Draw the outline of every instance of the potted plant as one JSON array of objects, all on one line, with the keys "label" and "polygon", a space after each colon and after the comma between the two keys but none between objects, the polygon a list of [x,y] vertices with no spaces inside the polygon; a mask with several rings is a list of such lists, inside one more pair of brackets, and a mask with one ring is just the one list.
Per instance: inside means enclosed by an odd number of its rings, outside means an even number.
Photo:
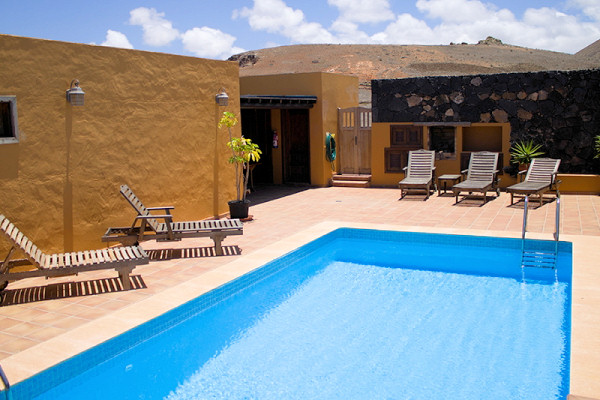
[{"label": "potted plant", "polygon": [[532,159],[539,156],[544,154],[544,152],[540,150],[542,146],[538,144],[534,144],[532,139],[528,141],[521,141],[517,142],[512,146],[510,150],[512,163],[518,164],[520,170],[526,170],[531,162]]},{"label": "potted plant", "polygon": [[230,211],[230,217],[243,219],[248,217],[249,202],[246,198],[247,188],[250,171],[250,161],[257,162],[260,158],[260,154],[262,153],[257,144],[253,143],[250,138],[238,137],[232,137],[231,128],[236,125],[238,121],[234,113],[228,112],[224,112],[218,124],[219,128],[225,126],[228,128],[229,138],[227,145],[232,151],[232,155],[228,161],[235,166],[235,170],[237,198],[228,202]]},{"label": "potted plant", "polygon": [[600,135],[597,135],[595,138],[595,146],[594,144],[595,150],[595,154],[594,158],[600,158]]}]

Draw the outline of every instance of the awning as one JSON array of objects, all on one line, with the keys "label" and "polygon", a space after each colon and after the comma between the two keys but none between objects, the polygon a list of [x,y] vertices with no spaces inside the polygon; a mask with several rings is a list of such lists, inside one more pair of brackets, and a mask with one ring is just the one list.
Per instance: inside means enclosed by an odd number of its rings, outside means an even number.
[{"label": "awning", "polygon": [[240,108],[285,108],[287,109],[292,108],[296,109],[301,108],[305,109],[312,108],[317,100],[317,96],[289,95],[242,95],[240,98]]}]

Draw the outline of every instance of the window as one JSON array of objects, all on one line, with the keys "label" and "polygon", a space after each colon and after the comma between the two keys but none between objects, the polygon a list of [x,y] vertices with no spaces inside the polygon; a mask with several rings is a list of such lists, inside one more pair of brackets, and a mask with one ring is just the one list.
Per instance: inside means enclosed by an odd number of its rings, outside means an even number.
[{"label": "window", "polygon": [[429,128],[429,149],[436,151],[436,160],[452,159],[456,159],[455,127],[447,126],[433,126]]},{"label": "window", "polygon": [[16,104],[16,96],[0,96],[0,144],[13,143],[18,143],[18,128]]},{"label": "window", "polygon": [[421,149],[423,141],[422,128],[412,125],[390,125],[390,147],[384,148],[385,172],[388,173],[399,173],[403,172],[403,168],[407,165],[408,155],[409,151]]}]

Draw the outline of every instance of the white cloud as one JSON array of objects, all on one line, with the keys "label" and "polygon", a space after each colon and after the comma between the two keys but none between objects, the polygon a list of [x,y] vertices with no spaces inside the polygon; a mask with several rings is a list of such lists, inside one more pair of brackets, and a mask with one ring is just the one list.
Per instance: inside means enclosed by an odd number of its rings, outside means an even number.
[{"label": "white cloud", "polygon": [[[381,40],[411,37],[418,41],[412,44],[447,44],[451,42],[465,42],[474,43],[489,36],[494,36],[505,43],[527,47],[566,52],[576,52],[600,37],[600,25],[581,21],[577,17],[560,12],[554,8],[544,7],[536,9],[530,8],[525,11],[522,19],[517,19],[509,9],[501,9],[490,3],[484,3],[478,0],[417,0],[416,5],[428,18],[441,21],[436,25],[425,23],[427,28],[423,31],[423,35],[416,35],[409,32],[402,33],[399,19],[391,24],[380,34],[373,35]],[[597,0],[573,0],[590,15],[594,13]],[[416,24],[416,22],[408,19],[409,23]]]},{"label": "white cloud", "polygon": [[118,48],[133,49],[133,45],[129,41],[125,34],[120,32],[111,30],[107,30],[106,38],[104,42],[101,43],[102,46],[116,47]]},{"label": "white cloud", "polygon": [[245,7],[240,10],[234,11],[233,15],[234,19],[239,18],[247,18],[250,26],[254,30],[262,30],[267,32],[280,34],[288,38],[295,43],[330,43],[334,42],[334,36],[324,28],[320,24],[306,21],[304,14],[301,10],[290,8],[283,0],[254,0],[254,5],[252,9]]},{"label": "white cloud", "polygon": [[142,27],[144,32],[143,38],[145,43],[152,46],[163,46],[167,45],[176,39],[180,37],[180,35],[177,29],[173,28],[172,23],[164,18],[165,13],[159,13],[153,8],[140,7],[130,11],[129,23],[133,25],[138,25]]},{"label": "white cloud", "polygon": [[494,6],[488,3],[484,4],[477,0],[418,0],[415,5],[420,11],[426,13],[431,18],[438,18],[444,21],[452,21],[456,23],[467,23],[481,19],[494,14],[495,10]]},{"label": "white cloud", "polygon": [[328,4],[338,7],[340,14],[339,20],[348,22],[367,23],[375,23],[392,20],[394,19],[394,15],[390,8],[389,0],[371,0],[367,1],[361,0],[328,0]]},{"label": "white cloud", "polygon": [[600,2],[597,0],[570,0],[568,3],[569,6],[573,8],[581,9],[584,14],[594,20],[598,22],[600,21]]},{"label": "white cloud", "polygon": [[524,27],[533,27],[526,31],[526,44],[521,44],[529,47],[570,52],[575,52],[585,47],[594,41],[600,39],[600,26],[596,24],[581,22],[574,16],[564,14],[553,9],[544,7],[539,9],[527,9],[524,15],[523,21]]},{"label": "white cloud", "polygon": [[185,49],[200,57],[213,58],[219,58],[224,59],[234,54],[246,51],[238,47],[234,47],[235,37],[219,30],[207,27],[196,27],[182,34],[182,41]]},{"label": "white cloud", "polygon": [[373,42],[381,44],[439,44],[439,39],[431,28],[425,22],[405,13],[398,16],[396,20],[387,26],[385,30],[372,36]]},{"label": "white cloud", "polygon": [[372,39],[364,32],[359,29],[357,24],[349,21],[338,19],[332,25],[330,29],[336,33],[336,37],[335,42],[338,43],[350,44],[351,43],[360,43],[365,44],[372,43]]}]

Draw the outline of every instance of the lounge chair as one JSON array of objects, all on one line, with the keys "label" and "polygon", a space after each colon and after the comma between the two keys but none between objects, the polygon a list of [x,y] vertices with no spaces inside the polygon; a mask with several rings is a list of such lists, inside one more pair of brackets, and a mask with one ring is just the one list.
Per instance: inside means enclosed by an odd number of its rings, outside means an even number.
[{"label": "lounge chair", "polygon": [[[136,266],[142,264],[147,264],[149,260],[147,255],[143,249],[137,246],[133,247],[117,247],[105,249],[55,254],[45,254],[12,223],[4,216],[0,214],[0,232],[10,240],[13,244],[6,257],[0,263],[0,291],[4,289],[10,281],[39,276],[52,277],[76,274],[82,272],[109,269],[115,269],[118,273],[123,287],[126,291],[131,288],[129,275]],[[27,260],[9,260],[16,249],[20,249],[26,256]],[[26,271],[10,272],[15,267],[28,264],[34,265],[35,269]]]},{"label": "lounge chair", "polygon": [[406,175],[404,179],[398,183],[401,190],[401,199],[405,197],[406,191],[418,189],[419,190],[426,190],[426,201],[429,197],[432,185],[435,185],[435,169],[434,165],[435,155],[435,151],[425,150],[417,150],[415,151],[409,151],[408,164],[404,169]]},{"label": "lounge chair", "polygon": [[487,201],[487,191],[495,191],[499,196],[498,180],[497,176],[498,172],[497,165],[499,154],[495,152],[475,152],[471,153],[468,170],[461,171],[461,175],[466,173],[466,179],[451,188],[456,198],[455,203],[458,203],[458,197],[461,192],[479,192],[483,193],[484,205]]},{"label": "lounge chair", "polygon": [[506,190],[511,196],[511,206],[513,203],[513,198],[514,194],[527,196],[532,195],[539,195],[540,206],[543,206],[543,197],[544,193],[550,190],[556,190],[557,198],[559,195],[558,185],[562,182],[556,178],[561,160],[548,158],[534,158],[531,163],[527,171],[523,171],[519,172],[520,176],[526,172],[526,176],[524,181],[507,187]]},{"label": "lounge chair", "polygon": [[[125,245],[137,243],[147,240],[168,241],[180,240],[184,238],[209,237],[214,241],[216,255],[224,255],[221,243],[224,238],[229,235],[243,235],[243,225],[239,219],[206,220],[200,221],[174,222],[170,210],[174,209],[174,206],[152,207],[146,207],[126,184],[120,187],[120,192],[138,213],[130,227],[108,228],[101,241],[108,242],[119,242]],[[163,210],[163,214],[151,214],[151,211]],[[140,221],[139,227],[135,225]]]}]

